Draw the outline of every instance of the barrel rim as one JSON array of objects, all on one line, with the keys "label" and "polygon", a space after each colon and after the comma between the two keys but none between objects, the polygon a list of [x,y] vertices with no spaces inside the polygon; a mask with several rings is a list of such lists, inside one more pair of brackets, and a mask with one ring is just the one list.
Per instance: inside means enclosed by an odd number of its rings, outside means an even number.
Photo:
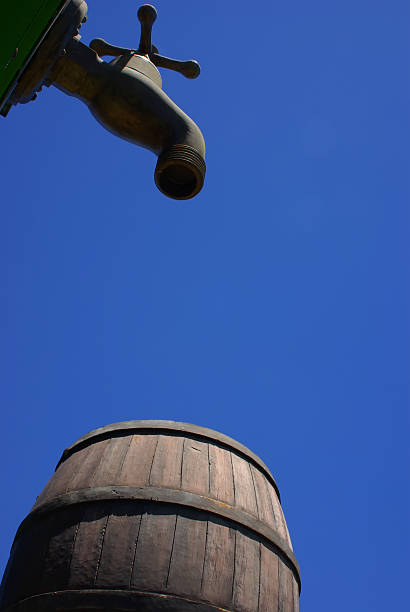
[{"label": "barrel rim", "polygon": [[144,430],[172,431],[189,434],[205,439],[215,441],[238,452],[248,458],[260,468],[265,474],[274,487],[280,502],[281,500],[279,489],[273,476],[266,464],[252,451],[243,444],[224,434],[209,428],[188,423],[168,420],[133,420],[110,424],[93,430],[83,436],[64,450],[60,459],[57,464],[56,469],[71,455],[85,446],[94,438],[102,438],[113,432],[117,433]]}]

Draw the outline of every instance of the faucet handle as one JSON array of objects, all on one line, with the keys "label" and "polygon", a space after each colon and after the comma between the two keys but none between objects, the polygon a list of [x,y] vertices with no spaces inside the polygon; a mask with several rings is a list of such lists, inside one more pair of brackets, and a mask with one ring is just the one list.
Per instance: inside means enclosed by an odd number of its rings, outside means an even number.
[{"label": "faucet handle", "polygon": [[141,24],[141,33],[139,47],[136,53],[140,55],[147,55],[154,65],[176,71],[191,79],[198,77],[200,72],[200,65],[195,60],[183,61],[175,60],[158,54],[158,50],[152,44],[152,28],[157,16],[157,12],[154,6],[146,4],[140,7],[137,14],[139,20]]},{"label": "faucet handle", "polygon": [[194,60],[182,61],[173,59],[160,55],[157,48],[152,43],[152,27],[157,17],[157,12],[154,6],[146,4],[140,7],[137,14],[141,25],[141,33],[139,46],[137,50],[112,45],[100,38],[93,39],[89,45],[100,57],[109,55],[113,57],[136,54],[148,57],[155,66],[166,68],[179,72],[188,78],[192,79],[198,77],[200,73],[200,64]]},{"label": "faucet handle", "polygon": [[182,61],[172,59],[158,54],[154,52],[150,56],[151,61],[157,66],[170,69],[181,73],[187,78],[193,79],[198,77],[200,73],[200,67],[199,63],[194,60]]},{"label": "faucet handle", "polygon": [[100,38],[93,39],[89,45],[100,57],[108,55],[114,57],[131,54],[146,55],[150,57],[153,53],[157,53],[158,49],[152,45],[152,27],[157,17],[157,10],[151,5],[147,4],[140,7],[137,14],[141,25],[141,33],[139,46],[137,50],[113,45]]},{"label": "faucet handle", "polygon": [[101,38],[97,38],[90,41],[89,47],[95,51],[100,57],[107,56],[118,57],[118,56],[130,54],[134,52],[133,50],[126,48],[116,46],[112,45]]}]

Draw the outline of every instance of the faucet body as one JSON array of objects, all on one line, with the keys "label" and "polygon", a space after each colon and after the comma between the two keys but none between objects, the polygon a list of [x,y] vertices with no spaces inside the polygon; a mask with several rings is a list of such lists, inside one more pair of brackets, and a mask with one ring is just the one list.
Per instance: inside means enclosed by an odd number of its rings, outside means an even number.
[{"label": "faucet body", "polygon": [[108,130],[117,136],[148,149],[159,156],[155,177],[156,182],[161,191],[177,199],[186,199],[195,195],[202,187],[205,171],[205,143],[201,132],[195,122],[178,107],[162,90],[160,73],[155,66],[148,58],[130,53],[117,58],[110,63],[104,62],[93,49],[85,45],[76,37],[70,42],[61,58],[56,63],[49,77],[49,81],[60,90],[83,101],[97,120]]},{"label": "faucet body", "polygon": [[[10,100],[12,104],[25,103],[35,99],[43,84],[55,86],[68,95],[76,97],[86,104],[94,116],[104,127],[117,136],[148,149],[159,156],[154,175],[157,186],[164,194],[175,199],[190,199],[202,189],[205,173],[205,146],[203,137],[197,125],[163,92],[161,76],[156,66],[166,67],[180,72],[190,79],[199,75],[199,65],[194,61],[181,62],[159,55],[151,40],[151,29],[156,17],[156,9],[150,5],[141,6],[137,15],[141,23],[141,38],[138,50],[115,47],[100,39],[95,39],[89,47],[81,43],[78,31],[86,19],[87,5],[84,0],[70,0],[35,54],[19,81]],[[101,59],[102,55],[116,56],[110,63]]]}]

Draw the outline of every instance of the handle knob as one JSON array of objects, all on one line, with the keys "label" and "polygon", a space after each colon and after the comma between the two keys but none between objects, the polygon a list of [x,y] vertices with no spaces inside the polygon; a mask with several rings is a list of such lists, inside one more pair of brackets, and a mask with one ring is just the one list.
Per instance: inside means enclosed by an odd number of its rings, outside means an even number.
[{"label": "handle knob", "polygon": [[138,18],[141,24],[141,31],[140,42],[139,47],[137,53],[150,55],[152,52],[152,28],[155,21],[157,17],[157,12],[154,6],[149,4],[145,4],[140,7],[137,13]]},{"label": "handle knob", "polygon": [[199,63],[194,60],[183,61],[175,60],[160,55],[154,52],[150,57],[151,61],[158,67],[167,68],[181,73],[187,78],[193,79],[198,77],[200,73],[200,67]]}]

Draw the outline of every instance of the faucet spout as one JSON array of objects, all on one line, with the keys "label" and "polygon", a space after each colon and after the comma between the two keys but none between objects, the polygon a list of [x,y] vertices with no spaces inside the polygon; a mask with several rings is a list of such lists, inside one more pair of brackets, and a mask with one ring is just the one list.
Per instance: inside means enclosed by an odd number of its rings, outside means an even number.
[{"label": "faucet spout", "polygon": [[66,48],[64,55],[58,60],[49,76],[49,81],[62,91],[83,101],[97,120],[108,130],[121,138],[150,150],[158,156],[154,177],[157,186],[162,193],[174,199],[188,199],[194,197],[202,188],[206,169],[205,162],[205,146],[202,134],[195,122],[178,107],[162,90],[160,73],[147,56],[137,54],[131,51],[120,56],[109,63],[104,62],[95,50],[85,45],[76,37]]}]

